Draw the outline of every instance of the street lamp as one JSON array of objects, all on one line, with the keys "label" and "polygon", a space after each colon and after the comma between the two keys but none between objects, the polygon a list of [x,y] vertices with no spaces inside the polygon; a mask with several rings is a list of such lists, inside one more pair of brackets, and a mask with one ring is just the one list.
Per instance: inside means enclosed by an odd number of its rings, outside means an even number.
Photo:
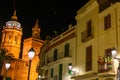
[{"label": "street lamp", "polygon": [[11,64],[9,62],[5,63],[6,73],[6,75],[5,80],[7,79],[7,72],[10,67]]},{"label": "street lamp", "polygon": [[117,71],[117,80],[120,80],[120,58],[115,57],[117,56],[117,50],[113,47],[111,51],[112,55],[114,58],[115,59],[117,59],[119,63]]},{"label": "street lamp", "polygon": [[116,58],[117,54],[117,50],[113,47],[111,51],[113,57]]},{"label": "street lamp", "polygon": [[75,75],[79,73],[79,71],[77,67],[73,67],[71,62],[70,64],[69,62],[68,67],[68,74],[71,75]]},{"label": "street lamp", "polygon": [[41,79],[41,75],[39,74],[38,76],[38,80],[40,80]]},{"label": "street lamp", "polygon": [[72,63],[69,63],[68,66],[68,74],[70,74],[71,76],[72,72]]},{"label": "street lamp", "polygon": [[27,80],[29,80],[30,74],[31,63],[33,58],[35,54],[35,52],[33,48],[31,48],[28,52],[29,64],[28,72],[28,76]]}]

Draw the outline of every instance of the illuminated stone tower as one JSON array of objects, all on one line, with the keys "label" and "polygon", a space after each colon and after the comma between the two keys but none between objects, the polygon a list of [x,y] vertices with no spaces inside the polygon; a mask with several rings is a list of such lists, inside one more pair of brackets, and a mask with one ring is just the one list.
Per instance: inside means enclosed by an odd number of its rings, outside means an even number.
[{"label": "illuminated stone tower", "polygon": [[35,56],[32,61],[31,65],[30,76],[30,80],[36,80],[37,77],[38,79],[38,75],[37,71],[36,71],[39,60],[39,54],[41,49],[44,42],[45,41],[41,40],[40,36],[40,32],[41,30],[38,23],[38,20],[37,20],[35,25],[32,29],[32,37],[25,39],[23,43],[23,51],[22,60],[26,61],[27,63],[29,61],[28,56],[28,52],[30,48],[33,48],[35,51]]},{"label": "illuminated stone tower", "polygon": [[22,30],[21,25],[17,20],[16,12],[15,10],[13,15],[14,16],[12,16],[10,21],[6,22],[6,24],[7,25],[3,26],[2,34],[2,38],[1,47],[6,48],[9,52],[13,54],[14,58],[19,58],[20,50],[21,42],[22,34]]}]

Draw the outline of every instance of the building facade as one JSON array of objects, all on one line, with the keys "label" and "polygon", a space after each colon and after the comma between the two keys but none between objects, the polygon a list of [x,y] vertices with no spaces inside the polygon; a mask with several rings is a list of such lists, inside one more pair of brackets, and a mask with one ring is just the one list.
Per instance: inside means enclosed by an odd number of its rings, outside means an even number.
[{"label": "building facade", "polygon": [[[68,66],[71,62],[74,66],[75,64],[75,57],[77,57],[73,54],[76,54],[76,36],[75,29],[76,28],[72,27],[70,28],[66,31],[60,35],[49,41],[47,41],[49,40],[45,41],[44,47],[42,49],[40,59],[41,61],[40,66],[41,64],[41,68],[40,72],[42,76],[40,77],[44,80],[69,80],[70,78],[70,76],[68,74]],[[72,58],[74,59],[71,59]]]},{"label": "building facade", "polygon": [[[40,61],[41,59],[41,71],[42,79],[45,80],[93,80],[118,80],[120,79],[119,72],[119,61],[118,59],[114,59],[111,52],[112,52],[113,46],[117,51],[117,56],[119,59],[120,45],[119,47],[120,39],[120,22],[119,24],[120,18],[120,4],[119,0],[113,0],[115,1],[109,0],[89,0],[89,2],[85,4],[82,8],[80,8],[77,12],[76,18],[77,24],[73,27],[76,35],[73,38],[66,40],[64,36],[63,35],[64,33],[56,37],[48,42],[46,41],[42,49],[41,54]],[[69,48],[68,52],[70,52],[70,54],[69,58],[63,57],[64,58],[59,59],[60,55],[65,54],[67,54],[66,49],[66,43],[69,43]],[[69,28],[65,33],[68,32],[67,34],[68,34],[72,33],[71,32]],[[71,69],[70,73],[69,69]],[[71,68],[67,68],[70,67],[71,65]],[[60,40],[63,39],[62,41]],[[61,42],[64,41],[63,43]]]},{"label": "building facade", "polygon": [[[22,34],[22,29],[21,25],[18,21],[16,14],[16,11],[15,11],[13,16],[12,16],[10,21],[6,22],[6,24],[4,27],[3,25],[2,36],[1,48],[6,48],[4,49],[8,50],[8,54],[7,52],[6,55],[9,54],[12,56],[13,60],[11,61],[10,62],[11,65],[8,71],[7,70],[7,74],[6,71],[5,66],[3,66],[2,71],[0,75],[2,76],[6,76],[11,78],[11,80],[27,80],[28,74],[29,64],[30,66],[28,56],[28,52],[32,47],[35,51],[35,55],[31,63],[30,76],[30,80],[37,80],[38,78],[38,70],[39,54],[40,52],[43,44],[44,42],[40,37],[40,33],[41,29],[39,27],[38,20],[37,20],[35,25],[32,29],[32,36],[30,38],[24,39],[23,46],[23,50],[21,50],[21,43],[23,32]],[[22,58],[23,59],[19,58],[20,54],[21,51],[22,53]]]},{"label": "building facade", "polygon": [[90,0],[88,3],[79,10],[78,10],[76,18],[77,22],[76,28],[77,32],[77,49],[78,55],[77,62],[79,73],[77,76],[70,77],[76,80],[115,80],[120,80],[116,78],[119,73],[117,73],[118,63],[119,63],[118,60],[114,59],[111,52],[113,47],[115,47],[117,50],[119,56],[119,22],[120,14],[119,16],[120,9],[119,11],[120,5],[119,1],[115,0],[117,1],[102,0],[104,1],[98,0]]}]

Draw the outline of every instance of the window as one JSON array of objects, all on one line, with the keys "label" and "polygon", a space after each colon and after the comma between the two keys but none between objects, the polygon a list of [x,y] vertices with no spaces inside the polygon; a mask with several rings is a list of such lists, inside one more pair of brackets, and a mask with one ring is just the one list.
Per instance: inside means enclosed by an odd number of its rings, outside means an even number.
[{"label": "window", "polygon": [[6,37],[5,33],[3,33],[2,38],[2,42],[6,41],[5,40],[5,35]]},{"label": "window", "polygon": [[88,46],[86,49],[86,71],[91,71],[92,69],[92,46]]},{"label": "window", "polygon": [[64,55],[65,57],[69,57],[69,45],[68,42],[65,46],[65,50]]},{"label": "window", "polygon": [[12,42],[11,39],[12,38],[11,33],[8,37],[8,42]]},{"label": "window", "polygon": [[62,80],[62,64],[59,64],[59,80]]},{"label": "window", "polygon": [[87,37],[90,37],[92,34],[91,35],[92,31],[92,21],[90,19],[87,23]]},{"label": "window", "polygon": [[54,70],[52,67],[51,72],[51,78],[53,78]]},{"label": "window", "polygon": [[54,61],[58,60],[57,59],[58,50],[56,48],[54,51]]},{"label": "window", "polygon": [[15,38],[15,43],[17,44],[18,39],[18,35],[16,35]]},{"label": "window", "polygon": [[104,17],[104,29],[106,30],[110,28],[111,26],[111,15],[110,14]]},{"label": "window", "polygon": [[48,78],[48,70],[46,70],[45,73],[45,78]]}]

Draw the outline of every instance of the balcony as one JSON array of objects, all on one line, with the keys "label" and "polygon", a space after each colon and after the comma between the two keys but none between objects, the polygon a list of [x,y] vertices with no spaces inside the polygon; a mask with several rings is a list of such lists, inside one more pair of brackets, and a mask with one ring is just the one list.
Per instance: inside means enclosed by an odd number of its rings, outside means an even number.
[{"label": "balcony", "polygon": [[97,73],[91,72],[89,72],[84,74],[72,76],[71,79],[80,80],[97,80],[97,77],[98,79]]},{"label": "balcony", "polygon": [[113,68],[113,62],[111,61],[113,61],[111,56],[108,56],[103,58],[99,57],[98,60],[98,76],[101,77],[112,77],[116,76],[116,74],[113,70],[114,66]]},{"label": "balcony", "polygon": [[88,30],[83,31],[81,34],[81,38],[82,42],[85,42],[93,38],[93,27],[92,29],[88,31]]}]

